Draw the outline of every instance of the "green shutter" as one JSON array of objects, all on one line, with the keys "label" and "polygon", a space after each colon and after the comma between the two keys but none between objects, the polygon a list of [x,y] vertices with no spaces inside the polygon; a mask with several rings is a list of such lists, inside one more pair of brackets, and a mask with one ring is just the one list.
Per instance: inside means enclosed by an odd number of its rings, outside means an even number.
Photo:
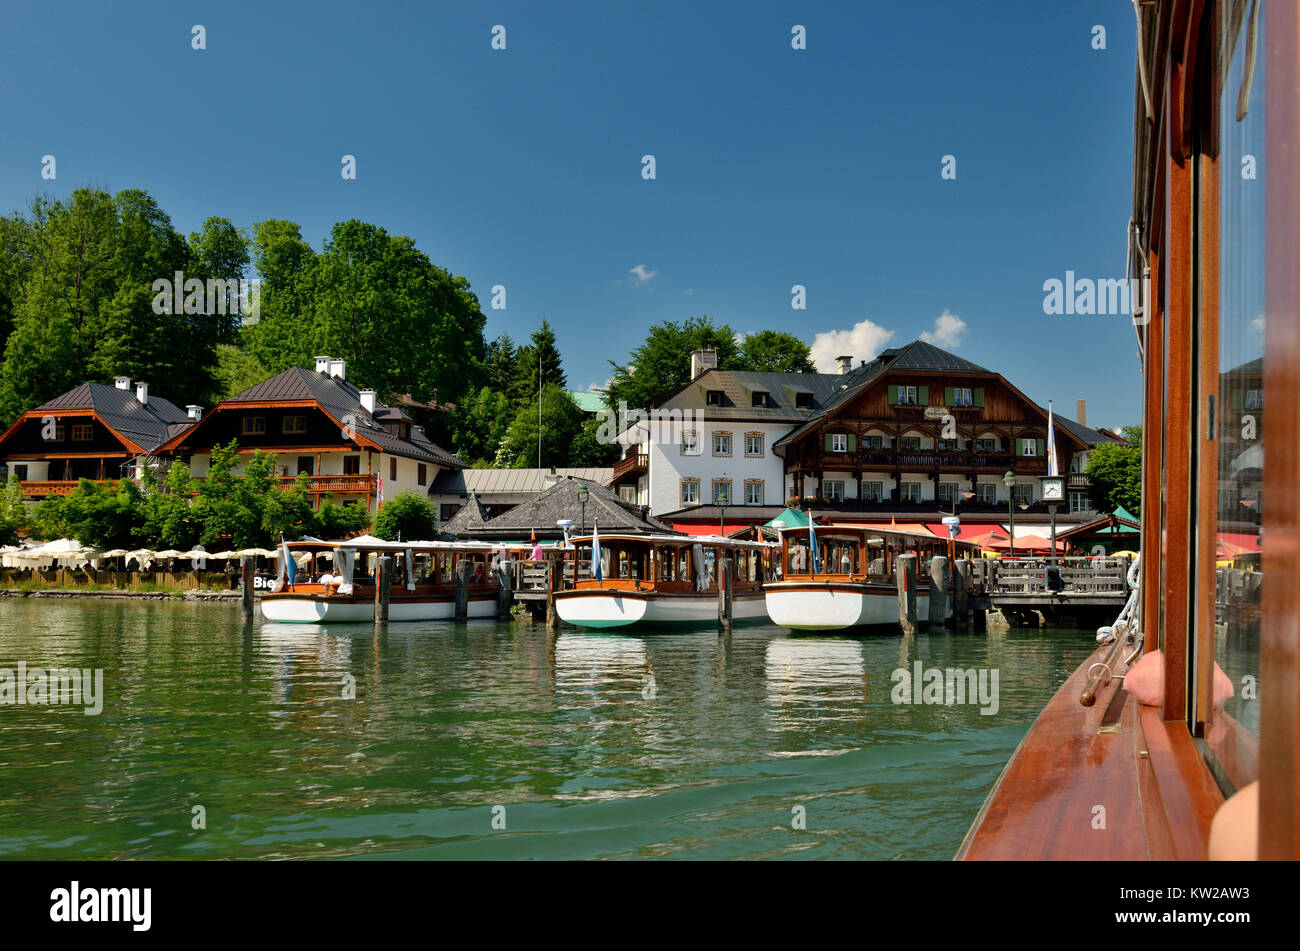
[{"label": "green shutter", "polygon": [[831,453],[833,445],[833,439],[832,434],[824,434],[824,450]]},{"label": "green shutter", "polygon": [[1023,443],[1022,439],[1017,437],[1012,439],[1014,455],[1019,456],[1023,455]]},{"label": "green shutter", "polygon": [[899,400],[899,387],[896,385],[888,385],[888,403],[892,405],[897,405]]},{"label": "green shutter", "polygon": [[849,434],[847,441],[848,450],[851,452],[855,452],[857,448],[857,440],[855,434]]},{"label": "green shutter", "polygon": [[1233,411],[1240,411],[1243,407],[1243,390],[1239,389],[1233,389],[1231,400]]},{"label": "green shutter", "polygon": [[976,407],[983,407],[985,404],[985,392],[983,388],[975,388],[973,392],[973,402]]},{"label": "green shutter", "polygon": [[925,406],[929,405],[929,386],[918,386],[918,404],[921,406]]},{"label": "green shutter", "polygon": [[954,402],[954,387],[944,387],[944,405],[948,407],[952,406]]},{"label": "green shutter", "polygon": [[1040,458],[1045,456],[1045,439],[1036,439],[1037,454]]}]

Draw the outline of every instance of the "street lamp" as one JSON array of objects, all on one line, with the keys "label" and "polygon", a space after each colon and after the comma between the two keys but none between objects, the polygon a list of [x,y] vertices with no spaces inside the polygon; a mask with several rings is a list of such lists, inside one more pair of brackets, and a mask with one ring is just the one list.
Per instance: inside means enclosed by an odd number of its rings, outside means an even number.
[{"label": "street lamp", "polygon": [[588,488],[584,484],[577,489],[577,497],[580,502],[581,508],[581,513],[580,534],[585,534],[585,504],[590,493]]},{"label": "street lamp", "polygon": [[1012,490],[1016,481],[1015,475],[1012,471],[1008,470],[1004,475],[1002,480],[1008,491],[1009,533],[1009,557],[1014,558],[1014,518],[1013,495]]},{"label": "street lamp", "polygon": [[730,486],[726,479],[726,473],[723,471],[720,486],[721,492],[717,495],[716,499],[720,512],[720,526],[719,537],[725,537],[725,509],[729,501]]}]

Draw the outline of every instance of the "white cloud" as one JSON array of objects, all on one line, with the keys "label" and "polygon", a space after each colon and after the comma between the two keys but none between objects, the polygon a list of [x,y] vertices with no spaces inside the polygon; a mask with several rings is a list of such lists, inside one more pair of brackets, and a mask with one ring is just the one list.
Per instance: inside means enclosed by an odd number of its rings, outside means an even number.
[{"label": "white cloud", "polygon": [[644,264],[639,264],[629,269],[629,282],[636,286],[648,284],[659,272],[655,270],[649,270]]},{"label": "white cloud", "polygon": [[603,383],[590,382],[586,388],[587,392],[603,392],[607,391],[612,381],[612,375],[611,377],[607,377]]},{"label": "white cloud", "polygon": [[933,332],[929,331],[923,332],[920,336],[920,340],[945,348],[957,347],[965,333],[967,326],[963,320],[946,309],[936,320]]},{"label": "white cloud", "polygon": [[868,320],[863,320],[847,330],[828,331],[816,334],[810,348],[812,360],[818,371],[824,373],[838,373],[837,357],[841,355],[853,355],[855,363],[874,357],[894,335],[894,331],[890,331]]}]

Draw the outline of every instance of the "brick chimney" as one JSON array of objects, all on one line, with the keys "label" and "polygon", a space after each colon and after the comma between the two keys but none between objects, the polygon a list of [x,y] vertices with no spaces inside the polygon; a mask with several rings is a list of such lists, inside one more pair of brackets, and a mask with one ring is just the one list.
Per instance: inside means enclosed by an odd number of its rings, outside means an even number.
[{"label": "brick chimney", "polygon": [[839,375],[846,375],[851,372],[853,355],[841,355],[836,358],[839,363]]},{"label": "brick chimney", "polygon": [[707,370],[718,367],[718,354],[716,350],[710,349],[698,349],[691,354],[691,379],[694,380]]},{"label": "brick chimney", "polygon": [[1086,402],[1083,398],[1076,400],[1076,421],[1081,425],[1086,426]]}]

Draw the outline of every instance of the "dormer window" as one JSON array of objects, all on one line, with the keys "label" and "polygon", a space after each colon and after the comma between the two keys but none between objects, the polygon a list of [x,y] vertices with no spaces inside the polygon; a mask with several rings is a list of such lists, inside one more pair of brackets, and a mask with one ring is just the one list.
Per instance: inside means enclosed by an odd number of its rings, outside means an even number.
[{"label": "dormer window", "polygon": [[723,406],[723,392],[720,390],[706,390],[706,404],[710,406]]},{"label": "dormer window", "polygon": [[752,395],[752,407],[770,408],[775,405],[769,393],[764,391],[755,391]]},{"label": "dormer window", "polygon": [[800,392],[795,394],[795,406],[799,409],[813,409],[813,403],[812,394],[808,392]]}]

